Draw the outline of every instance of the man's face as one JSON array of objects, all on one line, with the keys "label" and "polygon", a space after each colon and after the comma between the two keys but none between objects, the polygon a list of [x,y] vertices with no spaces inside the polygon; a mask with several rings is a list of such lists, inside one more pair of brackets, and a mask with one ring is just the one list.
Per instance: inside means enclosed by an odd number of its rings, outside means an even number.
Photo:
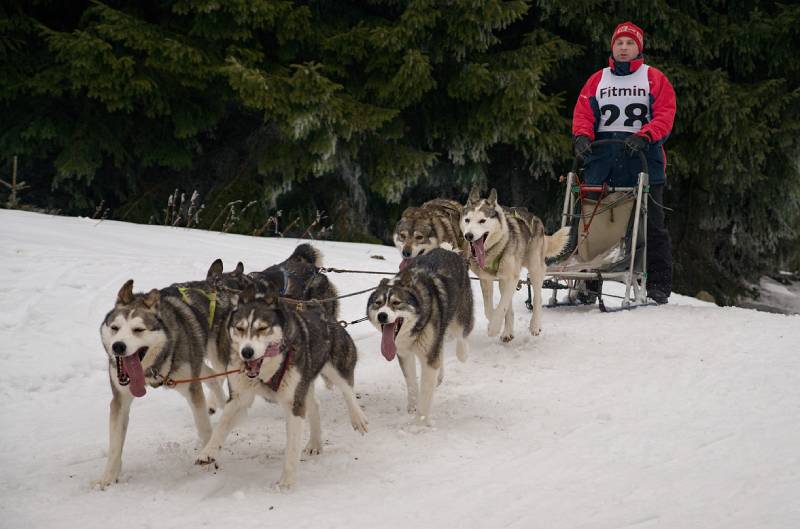
[{"label": "man's face", "polygon": [[629,62],[639,56],[639,49],[636,43],[632,38],[626,36],[622,36],[614,40],[612,47],[612,54],[615,61],[620,62]]}]

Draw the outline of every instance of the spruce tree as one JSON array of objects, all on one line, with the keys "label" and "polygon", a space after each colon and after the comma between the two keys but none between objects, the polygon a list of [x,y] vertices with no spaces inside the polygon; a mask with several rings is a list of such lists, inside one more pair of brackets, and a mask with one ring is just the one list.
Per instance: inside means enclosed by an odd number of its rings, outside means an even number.
[{"label": "spruce tree", "polygon": [[556,228],[563,188],[557,181],[571,163],[570,113],[585,78],[607,63],[611,30],[622,20],[633,20],[646,30],[646,61],[667,73],[677,92],[679,113],[668,145],[668,223],[673,237],[677,290],[693,294],[702,287],[728,302],[761,272],[800,263],[800,172],[797,155],[800,64],[793,55],[800,46],[800,6],[761,1],[729,3],[536,0],[309,2],[253,0],[96,1],[63,3],[13,1],[0,18],[0,111],[5,119],[0,135],[0,157],[5,163],[17,154],[35,202],[86,215],[104,199],[117,219],[142,221],[163,216],[164,201],[177,187],[188,195],[197,188],[207,205],[200,226],[208,228],[234,201],[255,202],[231,229],[243,233],[257,232],[277,209],[307,225],[323,209],[341,240],[387,240],[400,210],[438,195],[461,199],[473,182],[498,188],[505,203],[528,206]]}]

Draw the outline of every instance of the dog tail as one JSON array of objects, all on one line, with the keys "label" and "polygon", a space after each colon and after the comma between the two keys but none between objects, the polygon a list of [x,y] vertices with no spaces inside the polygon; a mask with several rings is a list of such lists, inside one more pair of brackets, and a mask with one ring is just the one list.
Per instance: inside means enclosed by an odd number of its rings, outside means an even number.
[{"label": "dog tail", "polygon": [[545,236],[545,262],[548,266],[567,258],[573,253],[577,244],[577,230],[569,226],[565,226],[550,236]]},{"label": "dog tail", "polygon": [[308,243],[303,243],[296,247],[290,258],[297,258],[305,261],[317,267],[318,268],[323,266],[323,257],[320,251]]}]

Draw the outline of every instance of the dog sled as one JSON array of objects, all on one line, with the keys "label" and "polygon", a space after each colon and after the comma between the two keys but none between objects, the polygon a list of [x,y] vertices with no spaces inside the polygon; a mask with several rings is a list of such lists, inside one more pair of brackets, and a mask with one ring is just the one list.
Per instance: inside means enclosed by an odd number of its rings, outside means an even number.
[{"label": "dog sled", "polygon": [[[630,309],[648,304],[646,286],[647,242],[647,214],[649,186],[645,153],[637,152],[642,168],[633,187],[617,187],[606,185],[591,185],[582,183],[580,177],[580,160],[577,156],[567,177],[562,214],[562,227],[571,225],[574,249],[569,257],[548,267],[543,288],[553,290],[547,306],[552,307],[567,305],[593,304],[596,300],[601,311],[606,312]],[[603,292],[604,283],[611,281],[624,284],[624,295]],[[623,140],[599,140],[592,143],[593,147],[611,143],[622,144]],[[615,298],[620,300],[618,305],[608,306],[605,298]],[[529,284],[528,309],[532,310]],[[559,300],[559,293],[565,291],[566,295]]]}]

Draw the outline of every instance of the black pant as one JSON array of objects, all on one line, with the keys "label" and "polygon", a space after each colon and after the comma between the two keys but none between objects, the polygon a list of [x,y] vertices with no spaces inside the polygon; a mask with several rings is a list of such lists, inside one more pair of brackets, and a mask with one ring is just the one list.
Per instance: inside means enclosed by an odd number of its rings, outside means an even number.
[{"label": "black pant", "polygon": [[672,286],[673,266],[671,244],[669,233],[665,226],[664,211],[660,205],[663,204],[664,184],[650,186],[650,200],[648,206],[647,231],[647,289],[657,288],[669,296]]}]

